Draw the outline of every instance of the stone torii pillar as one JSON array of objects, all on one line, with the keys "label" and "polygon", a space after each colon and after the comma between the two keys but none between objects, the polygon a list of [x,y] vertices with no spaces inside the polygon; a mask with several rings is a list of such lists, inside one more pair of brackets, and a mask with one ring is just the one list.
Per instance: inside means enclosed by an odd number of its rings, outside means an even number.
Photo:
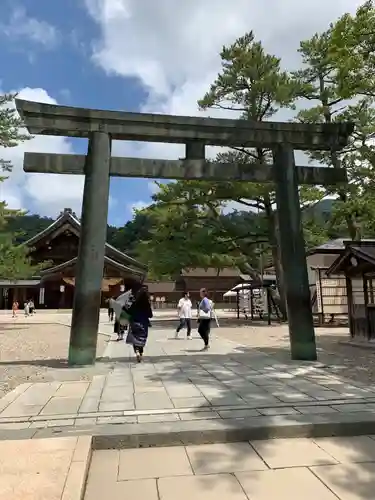
[{"label": "stone torii pillar", "polygon": [[301,217],[300,202],[298,188],[298,181],[296,173],[293,149],[287,145],[280,145],[275,148],[273,153],[274,161],[274,170],[276,201],[278,212],[278,216],[280,240],[280,251],[282,264],[284,285],[288,315],[289,330],[292,359],[313,361],[317,359],[315,336],[306,258],[305,245]]},{"label": "stone torii pillar", "polygon": [[82,216],[81,231],[78,254],[78,264],[76,270],[75,290],[68,361],[70,365],[79,365],[92,364],[96,357],[98,323],[100,314],[101,292],[104,262],[107,225],[109,194],[111,146],[111,139],[108,133],[102,132],[94,132],[90,135],[84,171],[85,175],[82,209]]}]

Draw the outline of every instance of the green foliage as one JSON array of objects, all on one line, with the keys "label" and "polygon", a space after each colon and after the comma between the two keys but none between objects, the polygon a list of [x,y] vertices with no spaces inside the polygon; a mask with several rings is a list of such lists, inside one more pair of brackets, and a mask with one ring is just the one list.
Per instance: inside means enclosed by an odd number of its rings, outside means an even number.
[{"label": "green foliage", "polygon": [[[217,205],[209,209],[204,209],[196,204],[196,199],[187,201],[189,189],[182,192],[180,183],[170,184],[163,189],[163,193],[154,197],[159,200],[151,207],[145,211],[152,219],[152,227],[149,239],[140,243],[136,251],[140,259],[148,263],[153,278],[160,278],[164,276],[172,277],[180,273],[181,269],[199,267],[207,268],[212,267],[219,269],[236,266],[241,267],[247,266],[245,260],[239,249],[239,239],[249,239],[249,235],[242,234],[241,238],[227,230],[225,219],[217,209]],[[179,198],[174,198],[173,189],[178,188]],[[169,196],[176,201],[165,201]],[[229,227],[233,230],[234,226],[230,223]]]},{"label": "green foliage", "polygon": [[222,71],[203,98],[198,103],[202,109],[212,108],[227,109],[240,112],[243,119],[260,121],[272,117],[280,108],[293,106],[299,83],[289,77],[287,72],[280,70],[280,59],[265,52],[261,42],[256,42],[254,32],[249,32],[235,41],[232,45],[223,48],[220,54],[222,62]]},{"label": "green foliage", "polygon": [[6,231],[12,234],[12,237],[14,244],[20,244],[32,238],[41,232],[54,222],[54,219],[47,217],[43,217],[39,215],[35,214],[26,214],[20,213],[13,216],[8,219],[6,227]]},{"label": "green foliage", "polygon": [[140,241],[148,240],[150,237],[150,231],[152,226],[152,222],[150,217],[146,211],[137,211],[132,220],[128,221],[123,227],[117,228],[109,226],[107,233],[107,241],[116,248],[135,258],[138,258],[137,251],[137,247]]},{"label": "green foliage", "polygon": [[[0,96],[0,148],[9,148],[17,146],[20,143],[30,138],[30,136],[20,132],[22,126],[22,122],[17,113],[14,107],[11,106],[17,94],[5,94]],[[10,171],[12,167],[11,163],[0,158],[0,169]]]},{"label": "green foliage", "polygon": [[360,214],[364,213],[363,209],[359,207],[361,200],[369,188],[374,185],[374,154],[373,139],[375,132],[375,117],[374,102],[372,98],[361,95],[359,87],[355,87],[345,80],[341,61],[336,30],[338,25],[342,27],[349,22],[350,16],[345,16],[323,33],[314,35],[311,39],[301,42],[299,51],[305,67],[292,75],[299,83],[302,90],[301,95],[311,103],[312,107],[300,111],[295,119],[304,123],[330,123],[346,121],[355,122],[355,131],[346,147],[341,152],[331,151],[313,151],[309,153],[311,159],[333,168],[345,167],[348,175],[349,186],[338,186],[326,187],[323,191],[323,195],[337,195],[338,200],[334,219],[330,222],[331,230],[333,224],[339,224],[341,232],[345,224],[347,234],[353,239],[359,239],[367,231]]},{"label": "green foliage", "polygon": [[[20,211],[8,209],[5,202],[0,200],[0,277],[7,279],[16,279],[19,277],[28,277],[33,275],[39,267],[32,266],[27,254],[27,249],[22,246],[16,246],[13,242],[13,236],[7,225],[12,218],[21,214]],[[22,122],[19,118],[15,109],[10,107],[16,95],[8,94],[0,96],[0,155],[1,153],[1,148],[9,148],[17,146],[18,143],[28,139],[29,137],[21,132]],[[0,170],[11,172],[12,166],[10,162],[3,160],[0,156]],[[0,183],[5,181],[6,177],[0,177]]]},{"label": "green foliage", "polygon": [[331,43],[329,55],[337,69],[340,95],[345,98],[350,98],[354,95],[363,95],[373,97],[375,96],[375,75],[374,71],[375,63],[375,10],[373,0],[368,0],[361,5],[357,10],[355,15],[347,14],[344,15],[331,25]]}]

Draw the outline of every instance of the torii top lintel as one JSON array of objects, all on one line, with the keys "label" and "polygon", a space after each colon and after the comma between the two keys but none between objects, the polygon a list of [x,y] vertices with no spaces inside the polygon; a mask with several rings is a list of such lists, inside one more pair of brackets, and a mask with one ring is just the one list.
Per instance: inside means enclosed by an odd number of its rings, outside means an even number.
[{"label": "torii top lintel", "polygon": [[111,135],[113,139],[151,142],[182,143],[197,141],[207,145],[254,147],[259,146],[271,148],[279,144],[288,144],[296,150],[340,150],[346,145],[355,125],[351,123],[317,124],[304,124],[288,122],[254,122],[246,120],[136,113],[62,106],[28,101],[16,99],[16,107],[29,132],[34,135],[49,135],[73,137],[88,137],[92,132],[103,131]]}]

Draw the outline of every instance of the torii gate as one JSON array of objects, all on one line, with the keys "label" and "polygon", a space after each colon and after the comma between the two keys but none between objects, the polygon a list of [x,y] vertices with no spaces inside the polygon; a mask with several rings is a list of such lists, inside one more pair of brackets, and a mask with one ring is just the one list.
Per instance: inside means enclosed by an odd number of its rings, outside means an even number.
[{"label": "torii gate", "polygon": [[[317,357],[298,190],[298,184],[329,185],[347,182],[345,170],[320,167],[295,166],[293,150],[340,150],[346,145],[354,127],[352,123],[320,124],[308,124],[273,122],[254,122],[243,120],[191,117],[95,110],[38,103],[16,99],[17,109],[29,132],[33,134],[89,138],[87,155],[69,155],[34,153],[24,153],[24,171],[31,172],[85,175],[82,209],[82,227],[79,247],[69,353],[69,363],[75,366],[95,363],[100,306],[100,288],[103,270],[108,209],[110,176],[156,178],[162,179],[233,180],[248,182],[274,182],[280,230],[281,255],[288,312],[292,360],[316,360]],[[152,142],[181,143],[186,145],[186,160],[166,160],[111,157],[111,140],[126,140]],[[205,145],[260,147],[273,150],[274,165],[255,163],[250,165],[213,163],[205,159]]]}]

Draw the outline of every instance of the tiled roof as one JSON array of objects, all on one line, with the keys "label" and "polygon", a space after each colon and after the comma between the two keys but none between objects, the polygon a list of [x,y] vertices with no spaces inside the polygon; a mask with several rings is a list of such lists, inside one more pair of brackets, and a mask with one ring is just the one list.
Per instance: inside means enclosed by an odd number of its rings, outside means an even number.
[{"label": "tiled roof", "polygon": [[181,276],[189,278],[195,277],[210,278],[216,278],[217,276],[222,277],[236,277],[240,278],[241,272],[236,268],[224,268],[218,273],[217,269],[213,268],[203,269],[205,268],[194,268],[192,269],[182,269]]},{"label": "tiled roof", "polygon": [[[37,242],[46,237],[62,226],[67,223],[71,225],[79,233],[81,229],[81,223],[76,217],[74,213],[69,209],[65,209],[60,215],[56,221],[35,236],[23,243],[31,248]],[[124,253],[107,243],[105,244],[106,250],[136,269],[140,269],[147,270],[147,266],[140,262],[130,257]]]}]

